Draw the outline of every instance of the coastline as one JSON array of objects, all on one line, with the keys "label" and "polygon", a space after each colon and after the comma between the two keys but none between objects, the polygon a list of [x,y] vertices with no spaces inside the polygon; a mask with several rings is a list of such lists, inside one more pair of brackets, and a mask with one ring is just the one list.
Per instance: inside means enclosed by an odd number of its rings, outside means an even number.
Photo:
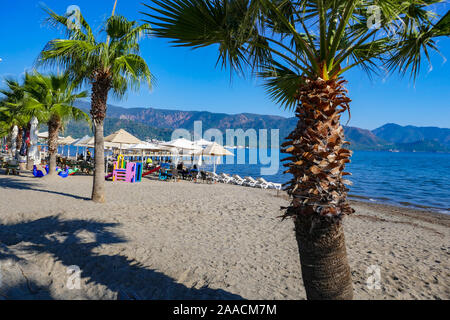
[{"label": "coastline", "polygon": [[[0,255],[3,284],[0,288],[0,299],[295,299],[305,299],[297,247],[292,221],[280,221],[280,207],[288,204],[285,192],[221,184],[212,185],[188,182],[164,182],[146,178],[140,183],[132,184],[107,182],[107,204],[101,205],[89,201],[93,177],[77,176],[49,181],[33,178],[29,175],[14,177],[0,174]],[[450,273],[448,240],[450,236],[450,215],[378,204],[352,201],[356,213],[344,219],[347,250],[354,285],[355,299],[450,299],[449,280]],[[76,265],[80,267],[80,290],[67,290],[68,267]],[[380,290],[367,288],[368,268],[372,266],[380,267]]]}]

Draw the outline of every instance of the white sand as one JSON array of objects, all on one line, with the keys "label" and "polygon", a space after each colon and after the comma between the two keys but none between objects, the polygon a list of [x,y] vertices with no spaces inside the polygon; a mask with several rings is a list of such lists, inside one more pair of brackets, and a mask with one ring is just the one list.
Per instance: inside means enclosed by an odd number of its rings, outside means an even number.
[{"label": "white sand", "polygon": [[[27,176],[15,177],[0,174],[0,299],[242,299],[305,299],[292,221],[279,221],[280,207],[288,203],[283,195],[277,196],[277,192],[222,184],[208,185],[185,182],[173,183],[148,180],[135,184],[107,182],[107,204],[101,205],[85,200],[91,195],[92,177],[78,176],[48,181]],[[346,219],[345,223],[349,260],[351,265],[356,299],[450,299],[450,217],[385,206],[354,203],[356,214]],[[379,265],[381,277],[380,289],[368,290],[366,268],[371,265]],[[81,273],[80,289],[68,289],[67,282],[71,275],[66,268],[73,265],[79,266]]]}]

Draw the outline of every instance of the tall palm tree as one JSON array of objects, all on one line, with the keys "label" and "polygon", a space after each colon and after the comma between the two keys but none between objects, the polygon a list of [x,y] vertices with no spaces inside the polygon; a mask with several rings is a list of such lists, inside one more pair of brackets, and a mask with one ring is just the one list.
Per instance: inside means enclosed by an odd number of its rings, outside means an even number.
[{"label": "tall palm tree", "polygon": [[370,75],[382,68],[391,71],[410,72],[414,78],[418,75],[422,55],[429,59],[429,50],[437,50],[433,37],[449,35],[449,13],[437,22],[431,6],[441,1],[423,0],[301,0],[297,1],[267,0],[153,0],[153,5],[146,5],[151,11],[146,13],[154,27],[154,34],[159,37],[172,39],[173,45],[197,48],[213,45],[218,49],[219,61],[239,72],[253,70],[264,79],[269,95],[277,102],[295,111],[298,121],[297,127],[285,140],[282,151],[289,154],[284,165],[293,177],[285,187],[292,199],[284,217],[293,217],[301,263],[303,280],[308,299],[351,299],[353,295],[350,267],[347,260],[342,221],[344,216],[353,212],[346,199],[347,194],[345,165],[350,162],[351,152],[346,145],[343,128],[340,123],[342,113],[349,110],[350,102],[343,77],[346,71],[358,66]]},{"label": "tall palm tree", "polygon": [[69,17],[59,15],[49,9],[45,9],[49,16],[49,22],[63,27],[67,32],[67,39],[56,39],[49,42],[41,53],[39,63],[62,66],[74,82],[91,84],[91,114],[95,131],[95,169],[92,196],[92,200],[100,203],[105,202],[104,177],[104,133],[103,124],[106,113],[108,96],[110,91],[118,98],[122,98],[129,89],[138,89],[142,81],[146,82],[151,89],[153,77],[145,61],[140,55],[139,41],[147,32],[150,26],[146,24],[139,25],[134,21],[128,21],[124,16],[113,16],[107,19],[103,29],[105,37],[95,37],[89,25],[80,12],[79,27],[69,28],[67,22]]},{"label": "tall palm tree", "polygon": [[83,91],[79,93],[73,93],[74,89],[70,82],[67,74],[61,75],[52,74],[48,75],[43,75],[37,72],[26,75],[25,80],[24,89],[27,94],[24,105],[25,113],[36,116],[40,122],[46,122],[48,126],[49,176],[52,177],[56,175],[56,159],[58,143],[58,138],[60,130],[64,128],[65,123],[69,120],[84,120],[89,121],[88,115],[81,110],[73,106],[74,102],[78,99],[87,97],[87,91]]},{"label": "tall palm tree", "polygon": [[16,80],[8,78],[9,79],[5,79],[6,88],[1,90],[0,92],[4,97],[1,103],[0,120],[3,124],[2,127],[9,132],[10,134],[14,127],[18,127],[18,133],[16,139],[16,150],[11,150],[13,155],[17,156],[20,149],[21,149],[23,141],[23,133],[29,122],[31,117],[23,112],[23,106],[25,99],[25,92],[23,86]]}]

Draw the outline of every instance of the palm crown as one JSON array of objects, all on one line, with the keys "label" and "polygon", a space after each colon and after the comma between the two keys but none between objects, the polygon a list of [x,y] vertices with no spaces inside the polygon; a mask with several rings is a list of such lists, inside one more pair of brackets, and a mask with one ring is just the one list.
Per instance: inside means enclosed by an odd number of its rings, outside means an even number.
[{"label": "palm crown", "polygon": [[0,136],[6,135],[10,133],[10,129],[14,126],[25,127],[30,119],[30,117],[22,112],[23,110],[23,105],[25,96],[25,92],[22,86],[16,80],[10,79],[5,79],[6,87],[8,88],[0,90],[0,93],[4,95],[4,97],[0,102]]},{"label": "palm crown", "polygon": [[145,24],[139,25],[133,21],[129,21],[121,16],[112,16],[105,22],[104,30],[107,38],[102,41],[95,37],[89,25],[80,12],[78,25],[73,25],[69,23],[70,16],[62,16],[57,14],[49,9],[45,9],[49,15],[48,21],[55,26],[63,26],[66,30],[68,39],[56,39],[49,42],[40,55],[39,63],[64,67],[74,82],[79,83],[95,81],[99,77],[103,77],[109,82],[109,87],[117,97],[122,97],[129,87],[137,89],[142,81],[146,81],[151,88],[153,77],[145,61],[140,55],[139,39],[146,34],[149,25]]},{"label": "palm crown", "polygon": [[437,15],[432,13],[430,6],[443,1],[423,0],[400,1],[396,0],[336,0],[332,1],[318,0],[298,1],[272,0],[152,0],[157,6],[147,6],[153,10],[152,14],[146,13],[152,20],[156,36],[173,39],[173,43],[178,46],[202,47],[215,44],[219,46],[219,59],[223,64],[239,71],[246,65],[259,69],[259,75],[266,79],[269,93],[278,102],[292,107],[296,101],[295,94],[304,77],[314,79],[319,77],[325,80],[337,78],[346,71],[356,66],[362,67],[369,75],[381,68],[406,73],[409,69],[414,78],[419,71],[423,54],[429,59],[429,50],[438,50],[433,38],[450,34],[450,17],[448,13],[437,22]]},{"label": "palm crown", "polygon": [[32,74],[26,74],[25,79],[24,89],[27,94],[24,104],[24,109],[23,113],[28,114],[31,116],[36,116],[40,122],[47,122],[54,118],[58,119],[63,126],[69,119],[78,120],[84,120],[89,121],[88,115],[81,110],[72,105],[78,99],[87,97],[87,92],[73,93],[73,87],[70,83],[67,74],[61,75],[52,74],[48,75],[43,75],[36,72]]}]

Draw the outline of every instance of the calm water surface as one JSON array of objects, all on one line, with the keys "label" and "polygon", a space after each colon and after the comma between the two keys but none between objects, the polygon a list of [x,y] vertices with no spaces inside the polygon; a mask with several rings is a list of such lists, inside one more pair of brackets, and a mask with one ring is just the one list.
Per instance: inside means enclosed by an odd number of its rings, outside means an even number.
[{"label": "calm water surface", "polygon": [[[428,153],[403,153],[355,151],[352,157],[352,162],[347,166],[347,170],[353,174],[349,179],[354,183],[350,188],[350,195],[366,201],[392,204],[425,209],[430,209],[444,213],[450,214],[450,154]],[[217,166],[217,173],[224,172],[230,174],[238,174],[242,177],[246,176],[261,177],[261,163],[249,164],[250,149],[233,149],[235,156],[224,157],[221,164]],[[281,163],[275,175],[262,176],[269,181],[283,183],[288,181],[292,177],[288,174],[283,174],[284,168]],[[245,153],[245,164],[236,164],[239,151]],[[212,170],[212,165],[204,164],[201,169]],[[76,148],[70,148],[71,155],[76,154]],[[280,154],[280,159],[287,156]],[[234,164],[229,164],[234,157]],[[63,151],[67,152],[67,146]]]}]

